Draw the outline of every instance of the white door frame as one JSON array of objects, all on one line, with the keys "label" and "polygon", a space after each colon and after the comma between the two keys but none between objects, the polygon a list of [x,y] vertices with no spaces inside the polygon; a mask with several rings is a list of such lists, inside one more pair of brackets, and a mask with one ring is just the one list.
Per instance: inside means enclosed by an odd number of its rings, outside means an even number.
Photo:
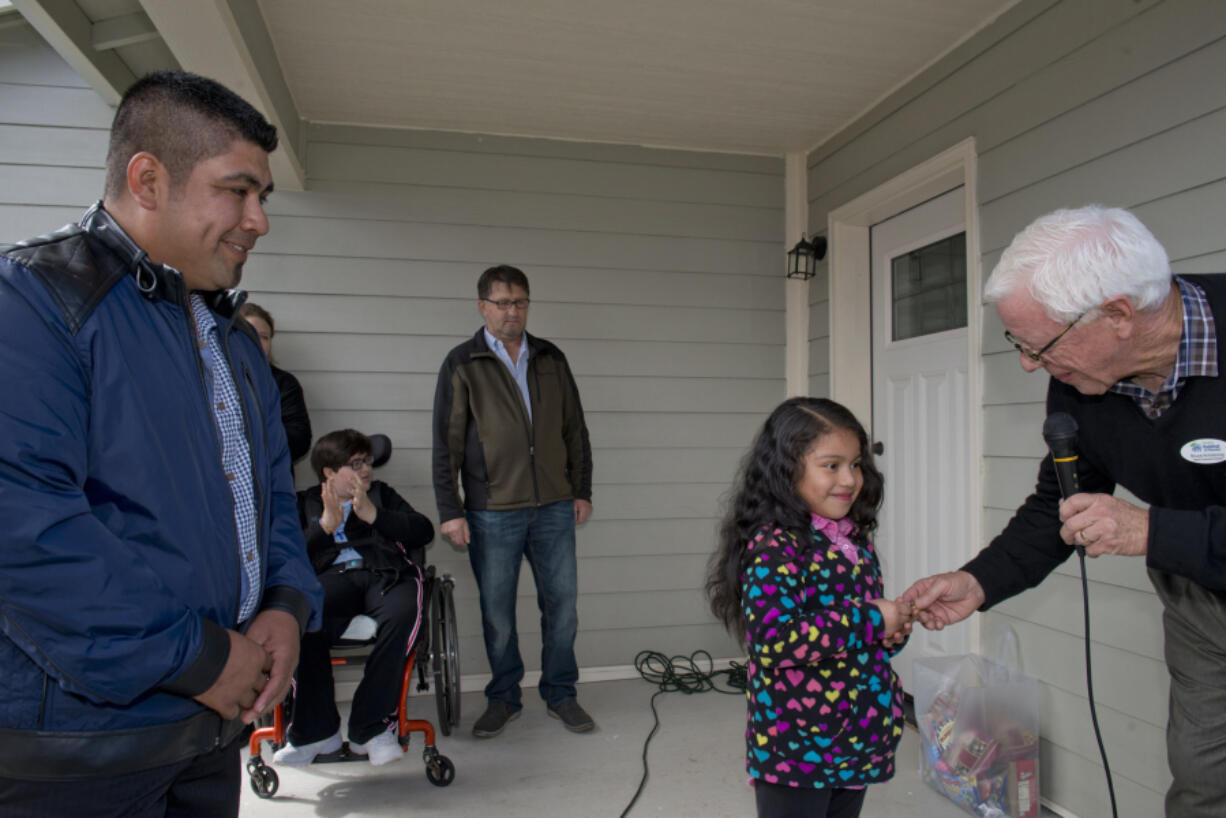
[{"label": "white door frame", "polygon": [[[973,136],[828,213],[827,233],[830,247],[829,277],[830,289],[829,307],[830,381],[831,397],[849,407],[868,427],[872,422],[872,363],[870,230],[871,226],[962,184],[964,191],[967,260],[968,350],[968,453],[970,527],[970,546],[974,552],[982,547],[983,516],[982,365],[981,345],[983,312],[977,202],[977,156]],[[971,648],[979,650],[979,617],[971,617]],[[949,565],[947,571],[961,566]]]}]

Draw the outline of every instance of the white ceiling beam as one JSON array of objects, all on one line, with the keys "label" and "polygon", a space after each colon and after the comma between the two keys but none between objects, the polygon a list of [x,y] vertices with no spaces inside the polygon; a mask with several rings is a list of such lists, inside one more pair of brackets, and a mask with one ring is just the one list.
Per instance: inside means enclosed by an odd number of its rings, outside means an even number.
[{"label": "white ceiling beam", "polygon": [[[253,54],[248,42],[263,43],[267,38],[266,30],[244,32],[227,0],[139,0],[145,12],[180,65],[183,69],[217,80],[253,104],[277,127],[281,138],[278,149],[271,154],[270,163],[276,187],[301,191],[305,184],[305,173],[297,138],[302,126],[286,91],[275,60],[265,53]],[[249,27],[258,23],[258,19],[247,15],[243,24]]]},{"label": "white ceiling beam", "polygon": [[94,23],[92,31],[92,47],[99,51],[111,50],[124,46],[132,45],[159,38],[159,34],[148,16],[141,11]]},{"label": "white ceiling beam", "polygon": [[69,65],[83,79],[111,106],[117,105],[124,91],[137,78],[112,51],[97,51],[93,44],[93,24],[85,15],[74,0],[13,0],[13,4],[23,16]]}]

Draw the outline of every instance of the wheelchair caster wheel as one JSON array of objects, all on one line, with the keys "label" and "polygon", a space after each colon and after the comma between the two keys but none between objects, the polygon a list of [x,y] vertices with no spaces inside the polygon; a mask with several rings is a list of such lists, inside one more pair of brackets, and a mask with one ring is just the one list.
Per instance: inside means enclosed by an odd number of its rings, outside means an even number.
[{"label": "wheelchair caster wheel", "polygon": [[455,767],[452,761],[446,756],[438,755],[426,763],[426,772],[428,780],[433,784],[440,787],[447,786],[454,780],[455,772]]},{"label": "wheelchair caster wheel", "polygon": [[279,778],[275,770],[265,764],[261,760],[253,759],[247,765],[251,788],[256,795],[262,799],[268,799],[273,797],[277,791],[279,784]]}]

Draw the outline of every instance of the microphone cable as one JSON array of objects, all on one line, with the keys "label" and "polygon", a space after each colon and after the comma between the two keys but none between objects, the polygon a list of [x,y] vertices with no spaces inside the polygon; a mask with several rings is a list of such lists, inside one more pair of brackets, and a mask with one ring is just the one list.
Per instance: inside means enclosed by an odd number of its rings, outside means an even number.
[{"label": "microphone cable", "polygon": [[1080,563],[1083,598],[1085,630],[1085,652],[1086,682],[1091,718],[1106,777],[1111,805],[1111,815],[1116,818],[1118,815],[1113,781],[1098,721],[1093,690],[1091,667],[1090,613],[1085,550],[1082,546],[1076,549]]},{"label": "microphone cable", "polygon": [[[649,772],[647,756],[649,744],[660,726],[659,715],[656,706],[656,700],[662,693],[677,692],[692,694],[712,691],[724,694],[743,694],[747,687],[747,669],[745,665],[733,661],[727,669],[714,670],[714,661],[707,651],[698,649],[688,657],[680,656],[668,657],[662,653],[650,650],[640,651],[634,661],[635,668],[644,680],[656,685],[658,689],[651,697],[650,703],[655,723],[643,745],[642,756],[643,773],[639,785],[620,818],[627,816],[640,796],[648,779]],[[699,662],[700,658],[706,659],[701,667]],[[721,676],[725,686],[720,687]]]},{"label": "microphone cable", "polygon": [[[1043,424],[1042,435],[1049,450],[1056,479],[1062,499],[1066,499],[1080,492],[1078,469],[1079,456],[1076,449],[1078,425],[1075,419],[1067,412],[1055,412],[1048,415]],[[1080,563],[1085,625],[1085,660],[1087,692],[1093,726],[1106,776],[1113,818],[1118,815],[1112,777],[1098,721],[1092,683],[1089,593],[1084,546],[1074,544]]]}]

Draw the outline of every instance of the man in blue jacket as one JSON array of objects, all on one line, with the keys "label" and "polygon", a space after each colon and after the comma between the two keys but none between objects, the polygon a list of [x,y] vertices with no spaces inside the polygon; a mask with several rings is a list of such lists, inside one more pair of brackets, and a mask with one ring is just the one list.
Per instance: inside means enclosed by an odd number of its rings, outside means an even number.
[{"label": "man in blue jacket", "polygon": [[272,187],[268,158],[277,141],[275,128],[242,99],[210,79],[167,71],[140,79],[125,95],[112,124],[104,198],[77,225],[0,250],[0,492],[0,659],[6,690],[0,701],[0,811],[7,816],[237,816],[240,774],[239,753],[244,727],[283,698],[297,663],[300,635],[320,622],[321,593],[302,541],[276,387],[255,335],[236,315],[246,294],[236,290],[246,257],[269,225],[262,206]]}]

